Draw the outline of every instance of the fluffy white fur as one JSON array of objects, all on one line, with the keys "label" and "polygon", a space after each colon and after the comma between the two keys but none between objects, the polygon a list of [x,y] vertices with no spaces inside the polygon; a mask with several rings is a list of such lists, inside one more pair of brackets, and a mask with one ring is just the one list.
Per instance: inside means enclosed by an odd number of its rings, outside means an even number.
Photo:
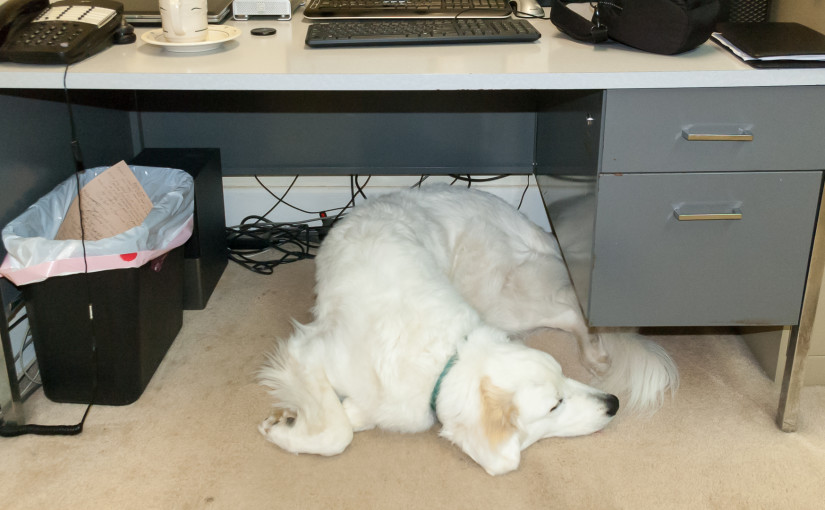
[{"label": "fluffy white fur", "polygon": [[[268,440],[291,452],[336,455],[350,444],[354,432],[375,427],[402,432],[424,431],[440,420],[442,436],[456,444],[493,476],[517,469],[521,450],[544,437],[590,434],[606,426],[619,408],[617,397],[565,377],[558,363],[549,354],[512,340],[538,328],[554,328],[570,332],[578,342],[582,362],[595,375],[617,386],[636,409],[656,409],[668,388],[677,387],[677,370],[665,351],[637,334],[593,332],[585,324],[555,239],[494,195],[464,188],[433,186],[370,198],[332,229],[317,255],[317,300],[311,324],[295,326],[295,333],[273,351],[258,376],[275,399],[275,411],[258,428]],[[429,403],[440,374],[453,354],[458,359],[441,379],[435,414]]]}]

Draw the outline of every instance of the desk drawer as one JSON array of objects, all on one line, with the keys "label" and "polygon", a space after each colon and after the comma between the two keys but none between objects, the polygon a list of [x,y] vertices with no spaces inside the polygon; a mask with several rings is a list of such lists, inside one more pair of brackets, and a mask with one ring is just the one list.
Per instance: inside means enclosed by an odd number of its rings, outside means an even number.
[{"label": "desk drawer", "polygon": [[798,320],[822,176],[821,172],[789,172],[674,174],[603,174],[599,177],[592,263],[587,314],[591,325],[625,326],[744,325],[796,324]]},{"label": "desk drawer", "polygon": [[820,170],[825,167],[825,146],[822,142],[822,135],[825,131],[825,103],[821,87],[754,87],[730,89],[685,89],[611,90],[606,92],[604,123],[604,140],[601,170],[605,172],[682,172],[689,171]]}]

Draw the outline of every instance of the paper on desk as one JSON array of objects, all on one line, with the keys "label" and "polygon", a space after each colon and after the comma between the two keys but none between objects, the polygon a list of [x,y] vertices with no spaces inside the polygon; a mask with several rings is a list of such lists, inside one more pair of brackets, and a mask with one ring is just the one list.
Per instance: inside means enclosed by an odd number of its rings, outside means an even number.
[{"label": "paper on desk", "polygon": [[[121,161],[100,174],[83,187],[80,192],[80,199],[83,209],[83,233],[86,241],[95,241],[114,236],[142,224],[154,205],[125,161]],[[73,201],[57,233],[55,240],[81,239],[81,227],[77,196]]]},{"label": "paper on desk", "polygon": [[815,61],[821,61],[825,60],[825,54],[793,54],[756,57],[742,50],[726,38],[722,33],[715,32],[711,34],[713,39],[724,46],[741,59],[746,61],[751,60],[769,61],[780,60]]}]

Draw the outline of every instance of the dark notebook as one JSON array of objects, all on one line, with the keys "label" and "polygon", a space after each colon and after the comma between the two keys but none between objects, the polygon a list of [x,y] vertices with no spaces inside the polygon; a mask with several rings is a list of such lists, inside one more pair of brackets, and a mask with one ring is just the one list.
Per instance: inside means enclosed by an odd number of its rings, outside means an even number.
[{"label": "dark notebook", "polygon": [[733,53],[747,63],[756,67],[818,67],[825,66],[825,35],[801,24],[789,22],[767,22],[763,23],[720,23],[712,36],[713,40]]}]

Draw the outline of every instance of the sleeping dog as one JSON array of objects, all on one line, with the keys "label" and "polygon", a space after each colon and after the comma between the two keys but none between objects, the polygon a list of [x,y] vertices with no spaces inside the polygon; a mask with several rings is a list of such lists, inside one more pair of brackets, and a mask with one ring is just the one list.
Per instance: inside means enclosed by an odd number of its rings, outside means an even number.
[{"label": "sleeping dog", "polygon": [[258,428],[268,440],[293,453],[339,454],[350,444],[354,432],[375,428],[411,433],[427,430],[438,420],[441,435],[454,443],[493,476],[517,469],[521,451],[541,438],[591,434],[605,427],[619,410],[618,397],[565,377],[558,362],[548,353],[522,345],[517,339],[538,328],[553,328],[569,332],[578,342],[581,362],[597,377],[621,380],[634,409],[655,409],[668,389],[675,389],[679,378],[674,363],[661,347],[633,333],[600,333],[587,328],[555,239],[498,197],[472,189],[435,185],[378,196],[357,207],[330,231],[316,257],[316,303],[311,324],[296,324],[292,336],[276,346],[259,373],[259,380],[275,398],[274,411]]}]

